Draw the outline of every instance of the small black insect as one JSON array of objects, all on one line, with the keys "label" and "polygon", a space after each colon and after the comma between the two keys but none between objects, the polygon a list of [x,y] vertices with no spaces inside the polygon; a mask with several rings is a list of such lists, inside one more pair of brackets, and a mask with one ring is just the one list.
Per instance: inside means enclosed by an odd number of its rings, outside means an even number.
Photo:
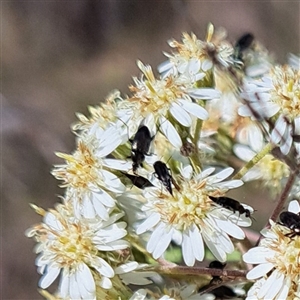
[{"label": "small black insect", "polygon": [[147,126],[144,125],[140,126],[133,139],[134,140],[129,139],[132,144],[131,151],[131,158],[133,162],[133,173],[136,174],[136,172],[139,166],[142,166],[143,161],[145,160],[145,156],[151,154],[148,154],[148,153],[152,139],[153,141],[154,135],[152,138],[150,132]]},{"label": "small black insect", "polygon": [[241,205],[238,201],[231,198],[225,197],[215,197],[209,196],[209,198],[217,204],[227,209],[232,211],[233,213],[238,212],[239,212],[240,216],[241,214],[245,214],[246,217],[250,217],[251,219],[251,213],[249,209],[245,209],[243,205]]},{"label": "small black insect", "polygon": [[[226,264],[225,262],[224,264],[218,261],[213,261],[209,264],[209,268],[219,269],[223,270],[225,268]],[[219,284],[223,281],[222,280],[220,276],[212,276],[212,278],[210,282],[210,284]]]},{"label": "small black insect", "polygon": [[237,297],[237,295],[232,288],[231,288],[227,286],[220,286],[209,292],[212,294],[217,298],[215,299],[232,299],[233,297]]},{"label": "small black insect", "polygon": [[235,48],[235,58],[242,60],[242,52],[249,48],[252,44],[254,40],[254,35],[250,33],[245,33],[247,34],[242,35],[237,41],[234,48]]},{"label": "small black insect", "polygon": [[141,189],[143,189],[148,187],[152,187],[153,185],[148,179],[141,176],[137,176],[129,174],[122,172],[125,176],[131,180],[132,184]]},{"label": "small black insect", "polygon": [[290,230],[293,231],[285,236],[294,237],[296,235],[300,235],[300,217],[299,215],[292,212],[286,211],[285,211],[281,213],[279,217],[281,223],[280,224],[290,229]]},{"label": "small black insect", "polygon": [[173,196],[172,187],[171,182],[172,184],[172,177],[169,169],[165,163],[161,161],[156,161],[153,166],[157,177],[163,184],[172,196]]},{"label": "small black insect", "polygon": [[226,265],[226,263],[222,263],[218,261],[212,261],[211,263],[210,261],[209,268],[221,269],[225,269],[224,268]]},{"label": "small black insect", "polygon": [[177,190],[181,190],[180,189],[178,185],[175,181],[170,173],[170,170],[164,162],[160,161],[156,161],[153,166],[154,166],[155,174],[157,177],[163,184],[172,196],[173,196],[172,185],[173,184]]}]

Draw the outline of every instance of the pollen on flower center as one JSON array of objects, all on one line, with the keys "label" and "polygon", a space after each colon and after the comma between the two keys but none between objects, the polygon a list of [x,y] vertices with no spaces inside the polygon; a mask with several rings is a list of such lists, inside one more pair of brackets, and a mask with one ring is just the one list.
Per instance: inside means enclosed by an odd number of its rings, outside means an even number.
[{"label": "pollen on flower center", "polygon": [[271,92],[271,100],[276,103],[281,107],[283,113],[293,119],[298,116],[299,116],[300,112],[300,71],[292,68],[288,66],[281,67],[275,67],[272,77],[274,88]]},{"label": "pollen on flower center", "polygon": [[155,78],[153,73],[151,67],[145,66],[139,61],[138,65],[142,72],[143,72],[146,79],[141,81],[135,78],[136,86],[129,86],[130,90],[135,94],[128,101],[134,102],[138,102],[142,113],[152,113],[162,111],[165,113],[168,109],[171,103],[178,98],[182,98],[184,93],[180,88],[180,85],[176,84],[173,77],[168,77],[168,78],[159,80]]},{"label": "pollen on flower center", "polygon": [[84,143],[80,141],[78,145],[77,151],[72,155],[65,154],[61,153],[57,153],[58,156],[66,160],[66,165],[62,166],[52,171],[52,174],[58,179],[63,181],[63,187],[70,186],[77,188],[86,188],[90,182],[94,182],[99,180],[99,172],[97,172],[101,167],[99,161],[94,156],[91,150]]},{"label": "pollen on flower center", "polygon": [[174,189],[173,190],[173,196],[160,193],[158,196],[159,200],[160,201],[156,203],[156,207],[160,214],[163,221],[174,226],[178,229],[184,229],[188,227],[193,224],[198,224],[202,222],[201,220],[205,217],[211,206],[211,201],[208,196],[207,192],[203,187],[205,186],[205,182],[202,182],[202,185],[197,182],[191,180],[188,182],[184,182],[182,183],[180,192]]},{"label": "pollen on flower center", "polygon": [[276,267],[279,271],[285,274],[290,276],[295,277],[299,275],[300,261],[299,256],[300,258],[300,237],[296,236],[291,238],[284,235],[290,232],[288,229],[283,229],[279,228],[279,225],[275,225],[274,230],[278,236],[278,240],[273,240],[271,245],[268,246],[277,253],[272,259],[269,259]]},{"label": "pollen on flower center", "polygon": [[289,169],[286,164],[276,159],[271,155],[267,155],[260,161],[259,165],[261,174],[263,179],[269,182],[277,183],[279,184],[282,178],[287,177],[289,174]]},{"label": "pollen on flower center", "polygon": [[62,235],[58,238],[56,243],[52,247],[53,251],[55,251],[58,259],[62,265],[73,265],[85,260],[83,259],[97,251],[93,246],[91,239],[87,235],[83,234],[81,227],[74,224],[64,230]]}]

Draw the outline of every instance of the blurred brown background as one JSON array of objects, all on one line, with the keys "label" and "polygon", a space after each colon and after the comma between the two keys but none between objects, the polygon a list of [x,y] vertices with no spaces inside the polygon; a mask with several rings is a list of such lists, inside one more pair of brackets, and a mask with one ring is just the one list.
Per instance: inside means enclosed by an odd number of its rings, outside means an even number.
[{"label": "blurred brown background", "polygon": [[[215,27],[224,26],[228,31],[230,41],[234,41],[242,34],[250,31],[273,52],[280,62],[285,62],[287,52],[299,53],[300,9],[300,1],[183,1],[165,0],[61,1],[1,1],[2,97],[1,150],[1,235],[2,239],[1,250],[1,299],[42,299],[36,290],[39,277],[34,264],[35,256],[32,251],[35,242],[24,237],[24,231],[31,225],[41,220],[29,207],[28,203],[35,203],[45,208],[53,207],[54,203],[58,201],[56,195],[62,193],[50,172],[53,164],[60,162],[54,155],[54,151],[71,152],[74,147],[74,137],[70,132],[70,124],[75,121],[74,113],[78,111],[86,113],[86,105],[99,103],[112,89],[117,88],[127,94],[131,76],[139,73],[135,63],[138,58],[154,67],[165,59],[161,51],[170,51],[166,41],[170,38],[180,39],[182,31],[194,32],[204,40],[208,21],[214,23]],[[245,196],[245,201],[251,202],[257,210],[255,227],[266,222],[266,213],[272,209],[273,203],[268,201],[264,207],[255,206],[256,199],[252,186],[251,196]]]}]

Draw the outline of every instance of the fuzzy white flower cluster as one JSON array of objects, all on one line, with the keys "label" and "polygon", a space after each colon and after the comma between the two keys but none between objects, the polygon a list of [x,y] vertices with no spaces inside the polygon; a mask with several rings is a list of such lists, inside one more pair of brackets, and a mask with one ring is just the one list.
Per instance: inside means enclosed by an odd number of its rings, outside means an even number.
[{"label": "fuzzy white flower cluster", "polygon": [[[188,280],[182,273],[176,275],[176,262],[184,263],[188,268],[214,257],[221,262],[226,262],[229,255],[233,255],[236,264],[239,259],[236,255],[246,237],[245,228],[252,226],[254,208],[228,196],[229,191],[242,187],[244,181],[259,180],[273,190],[280,191],[283,187],[285,178],[289,176],[291,163],[287,154],[300,151],[299,140],[300,75],[295,66],[295,56],[291,66],[272,66],[267,54],[259,47],[254,47],[254,37],[249,34],[241,38],[234,46],[228,41],[224,30],[215,31],[209,23],[206,41],[201,41],[193,34],[184,33],[182,42],[170,41],[173,53],[165,53],[168,60],[159,66],[157,77],[151,67],[138,61],[141,77],[134,77],[129,96],[124,97],[116,90],[97,106],[89,106],[89,116],[77,113],[78,120],[72,127],[76,140],[76,148],[72,154],[56,153],[64,162],[53,167],[52,173],[65,191],[55,209],[44,210],[35,205],[31,205],[44,220],[27,231],[27,236],[36,238],[36,264],[41,277],[39,284],[42,295],[49,299],[215,299],[226,293],[213,282],[225,279],[230,270],[206,269]],[[279,252],[291,261],[285,249],[294,254],[298,233],[288,235],[278,229],[281,225],[272,223],[271,231],[258,249],[254,248],[243,256],[246,263],[262,263],[263,267],[257,267],[248,273],[248,279],[260,278],[249,291],[248,298],[259,299],[277,297],[287,298],[292,287],[297,295],[299,288],[297,275],[285,276],[294,269],[284,261],[280,263]],[[59,277],[58,293],[51,295],[46,289]],[[281,149],[281,156],[274,158],[272,150]],[[280,238],[280,247],[274,249],[270,245]],[[221,276],[214,276],[212,272],[221,272]],[[141,290],[131,285],[143,285]],[[248,162],[240,170],[242,161]],[[211,282],[205,274],[212,274]],[[268,256],[263,257],[260,251]],[[174,253],[179,254],[176,260]]]}]

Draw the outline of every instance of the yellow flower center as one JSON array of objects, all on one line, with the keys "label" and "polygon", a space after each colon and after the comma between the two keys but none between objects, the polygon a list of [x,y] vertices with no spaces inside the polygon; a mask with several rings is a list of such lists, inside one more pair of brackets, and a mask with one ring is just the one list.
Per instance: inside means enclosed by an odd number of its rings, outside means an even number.
[{"label": "yellow flower center", "polygon": [[288,228],[278,225],[273,225],[274,232],[278,235],[278,239],[273,239],[271,245],[267,246],[276,252],[276,255],[268,261],[272,262],[279,271],[284,274],[291,277],[292,279],[299,276],[300,262],[300,236],[289,237],[285,235],[291,232]]},{"label": "yellow flower center", "polygon": [[155,113],[159,112],[162,114],[166,114],[172,102],[179,98],[183,98],[183,93],[179,85],[177,85],[172,77],[168,77],[167,79],[160,79],[162,80],[155,79],[151,67],[146,67],[140,63],[139,65],[141,69],[145,76],[145,80],[141,82],[135,86],[129,86],[130,90],[134,93],[133,97],[129,98],[129,101],[138,103],[140,107],[141,113],[145,116],[149,113]]},{"label": "yellow flower center", "polygon": [[274,88],[271,92],[271,100],[279,105],[281,109],[283,114],[284,114],[293,120],[296,117],[300,115],[300,70],[295,70],[288,66],[284,66],[280,67],[278,65],[273,71],[272,77]]},{"label": "yellow flower center", "polygon": [[57,157],[58,156],[66,160],[66,165],[63,166],[52,171],[52,174],[58,179],[64,182],[62,186],[65,187],[70,186],[76,188],[80,188],[84,189],[87,188],[88,184],[98,182],[101,178],[98,171],[101,169],[101,164],[98,159],[95,158],[91,150],[84,143],[80,141],[78,145],[77,151],[72,155],[61,153],[57,153]]},{"label": "yellow flower center", "polygon": [[211,201],[205,188],[206,183],[203,181],[199,183],[194,180],[189,180],[191,181],[181,183],[181,190],[177,191],[174,187],[173,189],[173,198],[170,194],[166,194],[159,192],[157,198],[160,200],[155,204],[156,210],[160,213],[162,221],[168,224],[172,224],[174,226],[179,230],[184,230],[189,227],[193,224],[197,224],[201,225],[203,217],[204,219],[207,212],[210,210],[212,201]]},{"label": "yellow flower center", "polygon": [[275,160],[273,156],[268,154],[260,161],[258,165],[260,169],[260,172],[262,175],[263,180],[266,182],[266,185],[269,185],[275,188],[280,188],[281,186],[281,181],[284,177],[288,177],[289,173],[289,169],[286,164],[285,164],[279,160],[276,159]]},{"label": "yellow flower center", "polygon": [[97,250],[93,245],[91,240],[86,233],[86,228],[82,228],[80,225],[72,224],[71,226],[65,227],[63,231],[61,232],[62,234],[53,244],[51,248],[52,251],[56,252],[57,260],[62,266],[73,266],[77,264],[86,260],[86,258],[93,254],[96,254]]}]

